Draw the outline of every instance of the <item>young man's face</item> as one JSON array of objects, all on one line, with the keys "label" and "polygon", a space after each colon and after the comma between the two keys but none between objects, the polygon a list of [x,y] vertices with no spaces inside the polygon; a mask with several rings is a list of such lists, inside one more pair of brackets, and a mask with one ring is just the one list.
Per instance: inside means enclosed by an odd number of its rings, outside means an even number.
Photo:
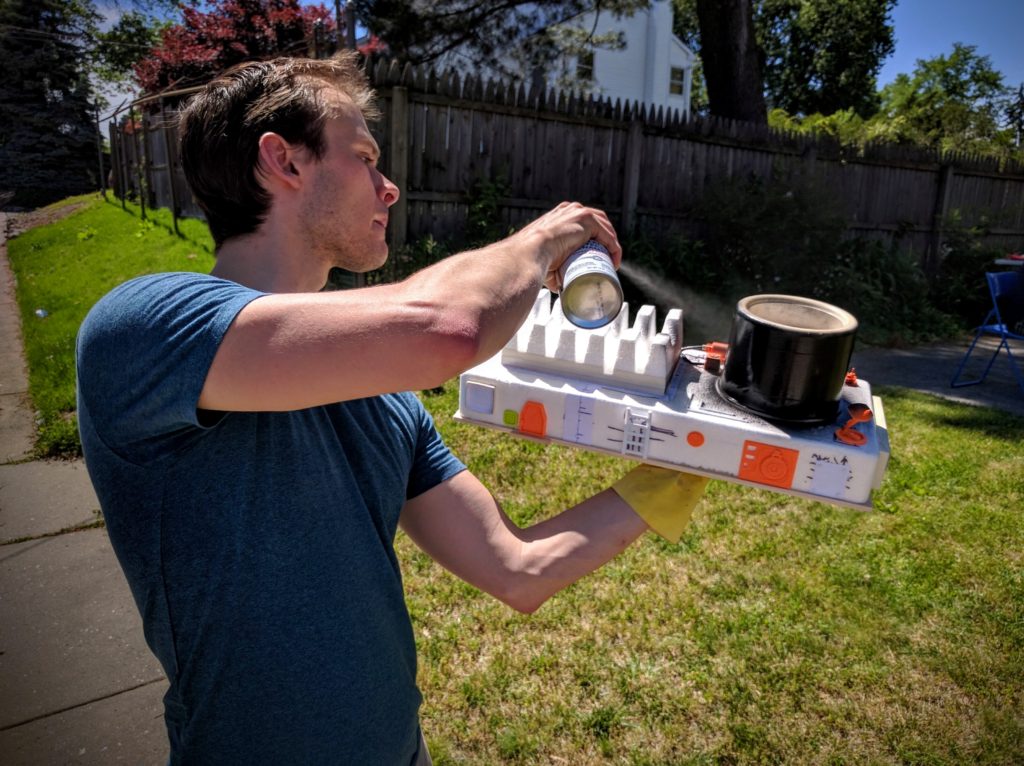
[{"label": "young man's face", "polygon": [[329,264],[357,272],[363,272],[378,268],[386,262],[388,251],[385,235],[389,209],[398,199],[399,189],[376,169],[380,151],[359,109],[343,96],[332,94],[339,116],[326,122],[324,132],[326,148],[320,160],[312,164],[312,172],[299,222],[307,235],[309,247]]}]

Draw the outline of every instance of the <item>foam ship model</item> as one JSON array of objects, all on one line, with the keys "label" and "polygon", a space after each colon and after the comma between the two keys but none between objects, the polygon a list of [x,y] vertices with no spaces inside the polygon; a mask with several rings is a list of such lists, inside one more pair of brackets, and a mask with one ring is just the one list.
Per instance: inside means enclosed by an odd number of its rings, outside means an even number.
[{"label": "foam ship model", "polygon": [[889,445],[881,399],[872,395],[869,384],[850,371],[842,380],[835,421],[808,427],[770,420],[722,395],[719,384],[729,347],[720,343],[688,348],[682,346],[683,315],[681,309],[671,309],[658,332],[654,306],[642,305],[630,326],[628,303],[611,323],[597,330],[582,330],[569,322],[547,290],[541,290],[526,320],[501,352],[461,375],[457,420],[493,428],[516,436],[578,447],[668,468],[848,507],[871,509],[871,492],[880,486],[888,461]]}]

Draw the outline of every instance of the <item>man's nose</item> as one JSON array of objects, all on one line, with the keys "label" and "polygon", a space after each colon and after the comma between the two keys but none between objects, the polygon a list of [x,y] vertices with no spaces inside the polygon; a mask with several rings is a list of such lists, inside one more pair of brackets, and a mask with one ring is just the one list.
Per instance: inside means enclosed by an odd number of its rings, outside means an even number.
[{"label": "man's nose", "polygon": [[379,189],[379,194],[382,201],[389,207],[398,201],[400,194],[399,188],[385,176],[381,173],[381,183]]}]

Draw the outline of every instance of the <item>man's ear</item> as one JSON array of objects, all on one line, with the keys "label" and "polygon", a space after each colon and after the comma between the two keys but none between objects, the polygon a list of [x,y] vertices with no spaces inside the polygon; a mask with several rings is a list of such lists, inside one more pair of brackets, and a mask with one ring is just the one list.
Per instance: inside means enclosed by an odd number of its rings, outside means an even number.
[{"label": "man's ear", "polygon": [[302,147],[294,147],[279,135],[272,132],[267,132],[262,135],[259,140],[258,166],[257,171],[268,186],[282,185],[288,188],[296,190],[301,186],[300,172]]}]

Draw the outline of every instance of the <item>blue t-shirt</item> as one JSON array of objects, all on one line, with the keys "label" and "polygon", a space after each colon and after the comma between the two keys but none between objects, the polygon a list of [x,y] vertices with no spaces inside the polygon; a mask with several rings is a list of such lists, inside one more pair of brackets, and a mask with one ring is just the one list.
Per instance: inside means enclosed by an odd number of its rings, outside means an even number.
[{"label": "blue t-shirt", "polygon": [[[146,639],[171,680],[164,707],[173,763],[406,764],[417,751],[419,695],[414,640],[393,543],[402,504],[465,468],[446,448],[421,403],[410,393],[397,393],[296,411],[216,414],[197,411],[196,404],[217,347],[240,309],[263,293],[203,274],[165,274],[131,280],[98,302],[82,325],[78,339],[78,416],[86,462],[104,513],[109,535],[143,618]],[[358,358],[348,369],[358,376]]]}]

